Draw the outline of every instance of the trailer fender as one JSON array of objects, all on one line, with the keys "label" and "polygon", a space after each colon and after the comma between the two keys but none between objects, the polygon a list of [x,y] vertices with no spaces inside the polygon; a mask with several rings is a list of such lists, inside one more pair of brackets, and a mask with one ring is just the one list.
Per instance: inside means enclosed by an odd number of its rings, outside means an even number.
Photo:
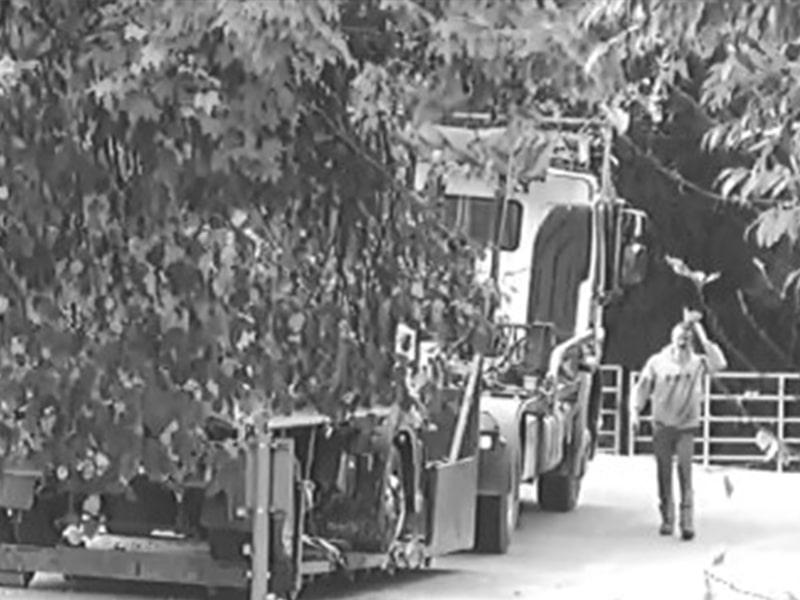
[{"label": "trailer fender", "polygon": [[591,381],[591,374],[582,374],[584,380],[578,394],[578,401],[575,414],[570,418],[570,436],[564,440],[564,458],[556,472],[564,475],[568,475],[580,478],[585,473],[592,445],[592,440],[588,420],[588,409]]},{"label": "trailer fender", "polygon": [[497,398],[487,395],[481,398],[480,432],[481,433],[478,488],[479,495],[490,496],[501,496],[509,493],[514,477],[514,470],[518,469],[519,456],[521,456],[520,425],[522,401],[515,398]]}]

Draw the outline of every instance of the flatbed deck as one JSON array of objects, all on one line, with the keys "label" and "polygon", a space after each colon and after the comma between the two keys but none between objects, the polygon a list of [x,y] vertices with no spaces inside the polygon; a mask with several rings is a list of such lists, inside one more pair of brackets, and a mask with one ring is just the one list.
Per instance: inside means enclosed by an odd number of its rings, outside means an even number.
[{"label": "flatbed deck", "polygon": [[[210,588],[247,589],[252,579],[249,562],[224,561],[212,558],[208,545],[202,542],[121,536],[104,536],[99,543],[94,543],[90,548],[64,546],[48,547],[17,544],[0,544],[0,585],[23,585],[23,573],[37,572],[52,573],[78,577],[119,580],[187,584]],[[302,577],[316,577],[336,572],[342,564],[347,571],[359,571],[377,569],[387,564],[387,554],[342,551],[339,562],[310,557],[300,563]]]}]

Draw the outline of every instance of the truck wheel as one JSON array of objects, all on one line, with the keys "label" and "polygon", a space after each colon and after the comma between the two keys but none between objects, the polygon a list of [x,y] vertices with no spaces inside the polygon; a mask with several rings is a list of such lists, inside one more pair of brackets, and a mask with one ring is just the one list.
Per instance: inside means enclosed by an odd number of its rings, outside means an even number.
[{"label": "truck wheel", "polygon": [[517,526],[519,515],[519,483],[515,475],[509,493],[503,496],[479,496],[476,509],[476,537],[475,550],[482,553],[497,554],[503,554],[507,552],[511,536]]},{"label": "truck wheel", "polygon": [[557,473],[548,473],[540,476],[538,480],[538,501],[541,508],[546,511],[563,512],[569,512],[575,509],[577,505],[580,491],[581,482],[581,478],[573,475],[565,475]]}]

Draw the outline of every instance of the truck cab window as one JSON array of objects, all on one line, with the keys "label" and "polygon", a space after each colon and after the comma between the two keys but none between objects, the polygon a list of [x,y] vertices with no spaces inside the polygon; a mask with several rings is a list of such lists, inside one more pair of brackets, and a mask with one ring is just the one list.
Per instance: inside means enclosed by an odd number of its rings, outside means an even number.
[{"label": "truck cab window", "polygon": [[[495,198],[466,196],[446,196],[444,210],[444,220],[447,226],[462,232],[472,241],[481,246],[487,245],[491,242],[495,229],[498,210]],[[513,251],[518,248],[520,241],[522,214],[522,204],[516,200],[511,199],[507,204],[504,230],[501,235],[500,248],[505,251]]]}]

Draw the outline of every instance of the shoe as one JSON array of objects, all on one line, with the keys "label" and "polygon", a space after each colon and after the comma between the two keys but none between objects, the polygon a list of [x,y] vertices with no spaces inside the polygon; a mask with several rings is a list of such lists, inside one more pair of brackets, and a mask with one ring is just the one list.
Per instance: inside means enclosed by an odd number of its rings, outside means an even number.
[{"label": "shoe", "polygon": [[691,505],[681,505],[679,526],[681,531],[681,538],[685,541],[691,541],[695,536],[693,521],[693,511]]},{"label": "shoe", "polygon": [[670,503],[662,503],[660,506],[661,526],[658,533],[663,536],[670,536],[674,533],[675,517],[675,509],[674,504]]}]

